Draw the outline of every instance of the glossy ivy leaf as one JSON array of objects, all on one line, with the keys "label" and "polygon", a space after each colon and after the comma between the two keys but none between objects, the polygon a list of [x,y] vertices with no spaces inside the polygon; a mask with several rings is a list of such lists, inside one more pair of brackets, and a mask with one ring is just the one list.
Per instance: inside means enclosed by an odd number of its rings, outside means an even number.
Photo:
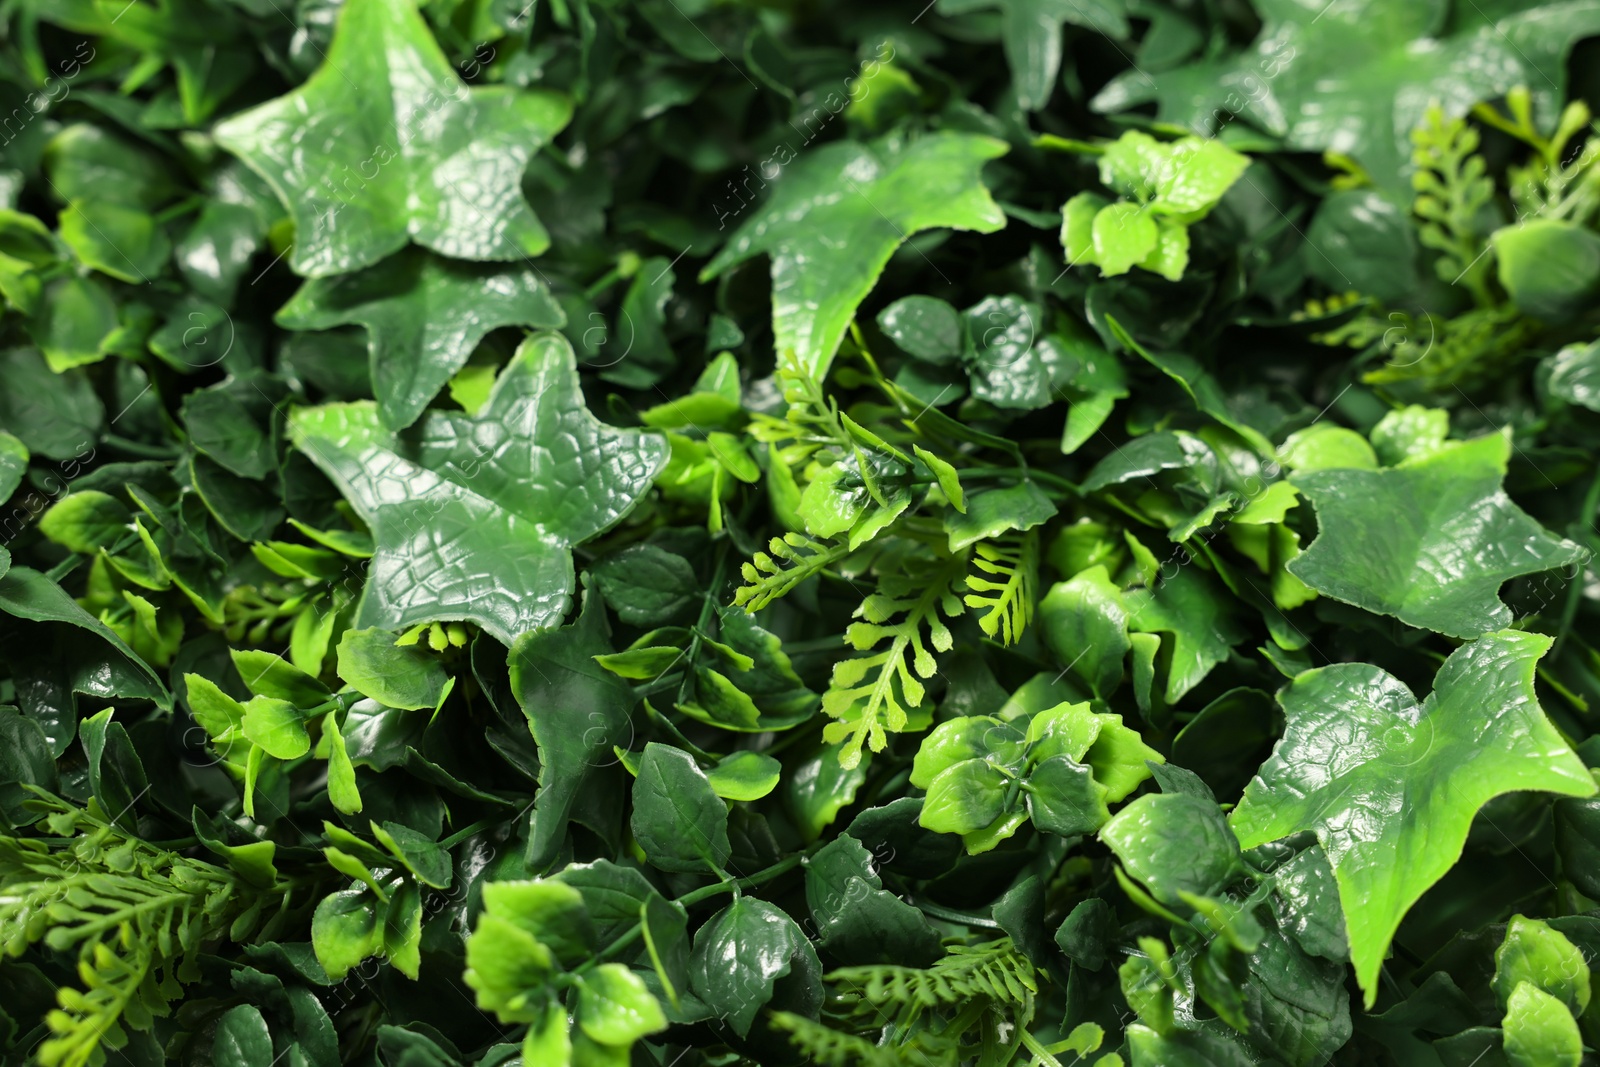
[{"label": "glossy ivy leaf", "polygon": [[1111,81],[1091,102],[1096,111],[1118,111],[1154,100],[1161,120],[1200,134],[1212,133],[1224,113],[1235,112],[1297,151],[1335,150],[1360,162],[1381,189],[1403,190],[1410,131],[1421,123],[1429,101],[1443,101],[1450,115],[1460,115],[1475,101],[1497,97],[1516,85],[1532,86],[1542,113],[1551,114],[1561,93],[1566,56],[1576,41],[1600,30],[1600,12],[1582,2],[1529,10],[1490,7],[1488,15],[1472,8],[1462,17],[1447,20],[1444,0],[1392,3],[1387,0],[1351,0],[1327,8],[1284,0],[1258,0],[1262,30],[1249,48],[1162,71],[1128,70]]},{"label": "glossy ivy leaf", "polygon": [[730,855],[727,808],[690,754],[668,745],[652,742],[645,747],[633,793],[632,830],[648,861],[661,870],[682,873],[722,870]]},{"label": "glossy ivy leaf", "polygon": [[509,646],[519,634],[550,627],[565,614],[574,582],[571,548],[610,527],[631,509],[666,460],[666,443],[653,433],[613,429],[597,421],[584,405],[572,349],[559,334],[539,334],[524,342],[496,382],[487,404],[475,417],[435,410],[423,418],[415,435],[402,439],[383,426],[372,403],[338,404],[294,411],[290,421],[293,442],[336,483],[373,532],[376,549],[356,624],[400,631],[421,622],[469,619]]},{"label": "glossy ivy leaf", "polygon": [[1122,681],[1124,656],[1130,647],[1127,631],[1128,614],[1121,591],[1110,579],[1104,565],[1094,565],[1077,574],[1069,581],[1057,583],[1040,603],[1039,615],[1045,641],[1057,659],[1086,683],[1098,698],[1107,699]]},{"label": "glossy ivy leaf", "polygon": [[1338,664],[1302,674],[1279,695],[1287,721],[1285,735],[1229,818],[1241,846],[1247,849],[1306,830],[1315,832],[1335,873],[1357,978],[1371,1006],[1383,957],[1404,913],[1459,859],[1473,816],[1492,798],[1515,790],[1543,790],[1576,797],[1597,792],[1591,775],[1546,718],[1533,691],[1533,667],[1552,643],[1547,636],[1500,630],[1456,650],[1439,670],[1432,693],[1420,705],[1402,682],[1371,664]]},{"label": "glossy ivy leaf", "polygon": [[92,683],[81,690],[99,696],[123,696],[147,698],[164,707],[171,708],[172,697],[154,670],[107,625],[86,611],[55,582],[45,575],[26,567],[11,566],[0,572],[0,613],[37,623],[63,624],[94,635],[108,646],[103,652],[96,648],[97,666]]},{"label": "glossy ivy leaf", "polygon": [[944,131],[907,141],[893,138],[870,144],[840,142],[813,149],[779,172],[770,198],[744,222],[700,276],[706,281],[763,252],[771,257],[775,346],[780,353],[792,352],[804,368],[819,379],[824,375],[852,318],[897,248],[918,231],[941,226],[989,234],[1005,226],[1005,217],[979,178],[983,164],[1006,153],[1005,143],[988,137]]},{"label": "glossy ivy leaf", "polygon": [[246,1004],[231,1008],[218,1019],[211,1052],[212,1062],[221,1067],[240,1067],[269,1062],[273,1059],[273,1044],[267,1023],[258,1009]]},{"label": "glossy ivy leaf", "polygon": [[1018,105],[1031,112],[1045,107],[1055,89],[1062,61],[1062,25],[1067,22],[1100,32],[1115,39],[1127,38],[1129,30],[1125,14],[1126,6],[1119,0],[940,0],[938,10],[941,14],[954,15],[996,7],[1000,8],[1001,38],[1008,65],[1012,72]]},{"label": "glossy ivy leaf", "polygon": [[962,349],[963,325],[957,310],[944,300],[922,295],[913,295],[896,300],[877,315],[879,328],[902,350],[917,359],[936,364],[949,363],[958,358]]},{"label": "glossy ivy leaf", "polygon": [[383,423],[396,431],[410,425],[467,361],[482,338],[496,328],[513,325],[540,328],[560,328],[566,317],[537,271],[530,266],[462,263],[412,248],[403,251],[366,270],[308,281],[276,314],[276,322],[293,330],[318,330],[357,324],[367,327],[372,388]]},{"label": "glossy ivy leaf", "polygon": [[293,92],[224,121],[214,130],[217,141],[242,159],[272,186],[296,223],[291,265],[301,275],[321,277],[367,268],[412,240],[442,255],[469,260],[514,260],[545,251],[549,237],[523,198],[519,183],[531,155],[570,120],[571,103],[551,91],[505,87],[467,88],[440,49],[415,6],[405,0],[354,0],[342,6],[333,38],[317,73]]},{"label": "glossy ivy leaf", "polygon": [[814,948],[795,922],[783,911],[765,901],[745,895],[712,916],[695,934],[690,964],[690,987],[735,1034],[748,1035],[758,1013],[773,1000],[780,980],[789,989],[781,1007],[814,1017],[822,1001],[821,966]]},{"label": "glossy ivy leaf", "polygon": [[30,452],[53,459],[68,461],[92,456],[106,420],[105,407],[81,368],[56,374],[37,350],[25,347],[0,350],[0,425],[21,440]]},{"label": "glossy ivy leaf", "polygon": [[1506,435],[1494,434],[1454,444],[1385,470],[1336,469],[1296,475],[1293,482],[1315,505],[1320,534],[1288,567],[1289,572],[1320,593],[1412,625],[1468,639],[1511,623],[1511,611],[1497,598],[1501,584],[1513,577],[1575,564],[1587,555],[1580,546],[1552,535],[1512,502],[1501,487],[1512,445]]}]

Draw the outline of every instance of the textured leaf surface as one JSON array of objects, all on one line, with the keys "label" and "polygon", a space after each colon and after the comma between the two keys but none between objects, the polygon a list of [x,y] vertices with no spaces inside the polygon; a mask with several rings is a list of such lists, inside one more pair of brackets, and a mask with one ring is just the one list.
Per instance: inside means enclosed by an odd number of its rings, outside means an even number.
[{"label": "textured leaf surface", "polygon": [[352,0],[344,5],[321,68],[299,89],[219,124],[214,136],[271,184],[296,222],[296,241],[290,264],[301,275],[320,277],[368,267],[412,240],[446,256],[471,260],[510,260],[540,253],[549,245],[548,235],[523,198],[519,181],[532,153],[567,123],[572,105],[558,94],[504,87],[467,89],[432,37],[415,6],[406,0]]},{"label": "textured leaf surface", "polygon": [[1549,533],[1512,502],[1501,487],[1511,446],[1505,436],[1494,434],[1452,445],[1386,470],[1334,469],[1296,475],[1293,482],[1315,505],[1320,532],[1309,548],[1287,566],[1290,572],[1320,593],[1420,627],[1466,639],[1511,623],[1511,611],[1498,599],[1499,586],[1512,577],[1567,566],[1586,557],[1583,548]]},{"label": "textured leaf surface", "polygon": [[831,144],[810,151],[777,178],[771,198],[741,227],[701,274],[707,280],[763,252],[771,257],[775,346],[780,353],[792,351],[810,372],[820,375],[828,366],[858,305],[869,293],[894,251],[916,232],[938,226],[989,233],[1004,227],[1005,217],[980,178],[982,164],[1005,153],[1005,143],[988,137],[942,131],[905,143],[894,141]]},{"label": "textured leaf surface", "polygon": [[1541,790],[1582,797],[1596,792],[1591,775],[1546,718],[1533,691],[1533,667],[1550,646],[1549,637],[1503,630],[1457,649],[1438,672],[1432,693],[1422,703],[1395,677],[1368,664],[1338,664],[1302,674],[1279,695],[1287,720],[1286,734],[1229,818],[1242,848],[1248,849],[1306,830],[1315,832],[1334,870],[1357,975],[1371,1005],[1381,962],[1400,921],[1412,904],[1458,860],[1476,811],[1496,796],[1518,790]]},{"label": "textured leaf surface", "polygon": [[375,405],[361,402],[295,411],[290,421],[294,439],[343,492],[373,531],[376,549],[358,623],[399,631],[419,622],[471,619],[508,645],[520,634],[554,625],[566,611],[575,579],[570,548],[616,523],[643,494],[666,459],[666,444],[658,435],[606,427],[585,408],[572,351],[563,337],[544,333],[527,340],[503,372],[478,416],[430,411],[413,436],[402,439],[381,424]]},{"label": "textured leaf surface", "polygon": [[536,271],[529,267],[460,263],[412,248],[358,273],[309,280],[277,314],[277,322],[292,329],[317,330],[358,323],[368,329],[371,379],[382,422],[396,430],[409,426],[465,363],[479,341],[494,328],[515,325],[550,328],[563,326],[566,318]]}]

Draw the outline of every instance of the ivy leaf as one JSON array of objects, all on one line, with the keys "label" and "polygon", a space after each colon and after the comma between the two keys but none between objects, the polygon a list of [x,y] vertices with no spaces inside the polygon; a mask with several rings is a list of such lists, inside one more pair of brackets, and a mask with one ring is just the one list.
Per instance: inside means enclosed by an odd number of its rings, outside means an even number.
[{"label": "ivy leaf", "polygon": [[1548,636],[1501,630],[1455,650],[1436,675],[1433,693],[1421,705],[1401,681],[1371,664],[1344,663],[1302,673],[1279,694],[1287,722],[1284,738],[1248,788],[1229,820],[1245,850],[1304,831],[1315,831],[1334,871],[1357,977],[1372,1007],[1381,962],[1405,912],[1460,858],[1474,814],[1493,797],[1516,790],[1541,790],[1584,797],[1597,791],[1592,776],[1543,714],[1533,688],[1534,665],[1552,643]]},{"label": "ivy leaf", "polygon": [[535,270],[451,261],[417,249],[408,249],[369,269],[352,274],[309,280],[277,314],[276,322],[291,329],[318,330],[359,323],[368,329],[371,380],[382,421],[397,430],[409,426],[465,363],[483,337],[495,328],[514,325],[557,329],[566,323],[564,314]]},{"label": "ivy leaf", "polygon": [[1045,106],[1056,86],[1062,58],[1062,24],[1068,22],[1098,31],[1114,38],[1126,38],[1129,30],[1122,3],[1112,0],[941,0],[937,8],[941,14],[956,15],[987,8],[999,7],[1001,19],[1001,37],[1008,64],[1012,72],[1020,106],[1027,110],[1037,110]]},{"label": "ivy leaf", "polygon": [[443,255],[470,260],[510,260],[539,254],[549,246],[549,236],[524,199],[519,185],[530,156],[569,121],[572,104],[558,93],[500,87],[468,89],[431,36],[415,5],[407,0],[347,0],[321,67],[298,89],[218,124],[216,141],[240,157],[272,186],[295,220],[295,243],[289,264],[302,276],[323,277],[372,265],[412,240]]},{"label": "ivy leaf", "polygon": [[1234,55],[1201,60],[1172,70],[1149,73],[1139,67],[1114,78],[1091,102],[1098,112],[1118,111],[1156,100],[1159,119],[1204,135],[1231,110],[1300,151],[1335,150],[1359,160],[1380,187],[1405,189],[1403,163],[1410,157],[1409,134],[1421,122],[1430,101],[1442,101],[1448,116],[1461,116],[1474,102],[1499,96],[1518,84],[1532,86],[1541,112],[1552,115],[1562,97],[1567,55],[1576,41],[1600,30],[1600,8],[1585,2],[1557,3],[1492,19],[1471,6],[1451,21],[1451,32],[1437,36],[1450,7],[1442,0],[1343,0],[1330,4],[1307,4],[1291,0],[1260,0],[1261,32],[1252,46]]},{"label": "ivy leaf", "polygon": [[1507,436],[1493,434],[1452,445],[1385,470],[1336,469],[1296,475],[1293,482],[1315,505],[1320,534],[1307,550],[1287,565],[1289,571],[1321,594],[1419,627],[1466,639],[1509,624],[1513,615],[1497,596],[1502,583],[1513,577],[1566,566],[1586,558],[1584,549],[1548,532],[1510,500],[1501,487],[1511,446]]},{"label": "ivy leaf", "polygon": [[771,198],[743,224],[702,273],[703,282],[762,252],[771,256],[775,345],[779,353],[792,351],[806,370],[819,378],[824,374],[859,304],[865,299],[896,249],[915,233],[940,226],[991,234],[1005,226],[1005,216],[979,178],[983,164],[1006,153],[1005,143],[991,137],[941,131],[910,141],[887,139],[870,144],[840,142],[817,148],[780,172]]},{"label": "ivy leaf", "polygon": [[575,580],[570,548],[611,527],[642,497],[667,458],[667,444],[656,434],[611,428],[599,422],[584,406],[573,351],[560,334],[537,334],[525,342],[498,378],[487,403],[476,416],[431,410],[404,440],[383,426],[371,401],[294,411],[290,421],[293,442],[338,486],[374,533],[375,553],[355,626],[403,630],[419,622],[471,620],[508,646],[521,634],[555,625],[565,613]]}]

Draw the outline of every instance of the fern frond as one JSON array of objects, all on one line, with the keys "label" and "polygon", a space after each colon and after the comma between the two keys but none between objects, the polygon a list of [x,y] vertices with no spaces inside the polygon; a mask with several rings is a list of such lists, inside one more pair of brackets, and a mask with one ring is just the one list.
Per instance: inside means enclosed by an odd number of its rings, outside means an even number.
[{"label": "fern frond", "polygon": [[830,981],[848,985],[874,1008],[918,1006],[925,1008],[966,1007],[975,999],[1029,1008],[1040,988],[1033,964],[1016,949],[1009,937],[975,946],[952,946],[949,953],[927,968],[914,968],[896,965],[873,965],[842,968],[825,976]]},{"label": "fern frond", "polygon": [[965,606],[983,611],[978,620],[982,632],[1008,646],[1017,643],[1033,616],[1038,563],[1038,540],[1036,530],[1016,536],[980,542],[975,547],[976,555],[972,562],[975,571],[967,575],[966,584],[969,591],[964,598]]},{"label": "fern frond", "polygon": [[827,544],[798,533],[790,532],[769,542],[767,553],[758,553],[741,567],[741,574],[747,584],[735,591],[735,604],[751,612],[757,611],[789,592],[801,582],[841,559],[850,552],[846,543]]},{"label": "fern frond", "polygon": [[1413,212],[1421,221],[1419,236],[1421,243],[1442,253],[1436,262],[1437,274],[1446,282],[1463,282],[1483,307],[1491,302],[1486,284],[1487,258],[1482,255],[1486,243],[1478,228],[1477,217],[1493,195],[1493,182],[1487,175],[1487,164],[1477,152],[1480,136],[1464,119],[1446,119],[1438,103],[1428,107],[1423,124],[1413,131],[1414,190]]},{"label": "fern frond", "polygon": [[838,720],[824,728],[824,739],[830,743],[844,742],[839,755],[842,767],[851,768],[859,763],[864,743],[879,752],[887,745],[886,733],[905,730],[911,709],[921,704],[926,694],[924,682],[938,671],[933,651],[946,652],[953,646],[953,635],[941,616],[955,618],[965,610],[954,589],[964,570],[964,554],[934,561],[931,566],[909,566],[905,573],[881,577],[878,589],[855,610],[858,618],[846,631],[846,641],[857,651],[877,650],[868,655],[844,659],[835,664],[828,691],[823,696],[823,711]]},{"label": "fern frond", "polygon": [[223,937],[264,892],[250,887],[223,868],[165,851],[128,836],[93,810],[77,809],[53,797],[41,802],[53,812],[48,822],[52,832],[73,838],[69,845],[48,845],[36,839],[0,837],[0,948],[13,957],[41,941],[56,952],[76,949],[82,990],[63,988],[58,991],[59,1008],[45,1019],[53,1035],[40,1046],[37,1059],[45,1067],[80,1067],[98,1059],[101,1047],[120,1048],[126,1041],[125,1028],[148,1030],[154,1016],[165,1016],[184,983],[199,979],[197,957],[203,943]]},{"label": "fern frond", "polygon": [[890,1047],[879,1046],[862,1037],[836,1030],[822,1023],[788,1012],[774,1012],[768,1019],[775,1028],[787,1033],[791,1044],[800,1052],[806,1063],[821,1067],[905,1067],[906,1062]]}]

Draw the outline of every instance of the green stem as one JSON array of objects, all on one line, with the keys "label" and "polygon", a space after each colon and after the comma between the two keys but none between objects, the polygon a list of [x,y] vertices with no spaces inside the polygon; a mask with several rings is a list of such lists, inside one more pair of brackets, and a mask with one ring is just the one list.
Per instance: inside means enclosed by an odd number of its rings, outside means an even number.
[{"label": "green stem", "polygon": [[990,917],[973,915],[953,909],[949,909],[926,901],[919,901],[908,898],[908,902],[929,916],[943,920],[986,929],[1001,929],[1000,924]]},{"label": "green stem", "polygon": [[1035,1056],[1037,1061],[1041,1062],[1048,1067],[1062,1067],[1060,1061],[1053,1055],[1024,1027],[1019,1027],[1019,1033],[1022,1043],[1031,1054]]},{"label": "green stem", "polygon": [[[725,892],[741,892],[764,884],[797,867],[821,846],[821,841],[769,867],[745,877],[726,880],[695,890],[676,898],[675,902],[688,908]],[[590,970],[605,958],[630,945],[642,935],[644,925],[636,923],[571,973],[578,975]]]}]

